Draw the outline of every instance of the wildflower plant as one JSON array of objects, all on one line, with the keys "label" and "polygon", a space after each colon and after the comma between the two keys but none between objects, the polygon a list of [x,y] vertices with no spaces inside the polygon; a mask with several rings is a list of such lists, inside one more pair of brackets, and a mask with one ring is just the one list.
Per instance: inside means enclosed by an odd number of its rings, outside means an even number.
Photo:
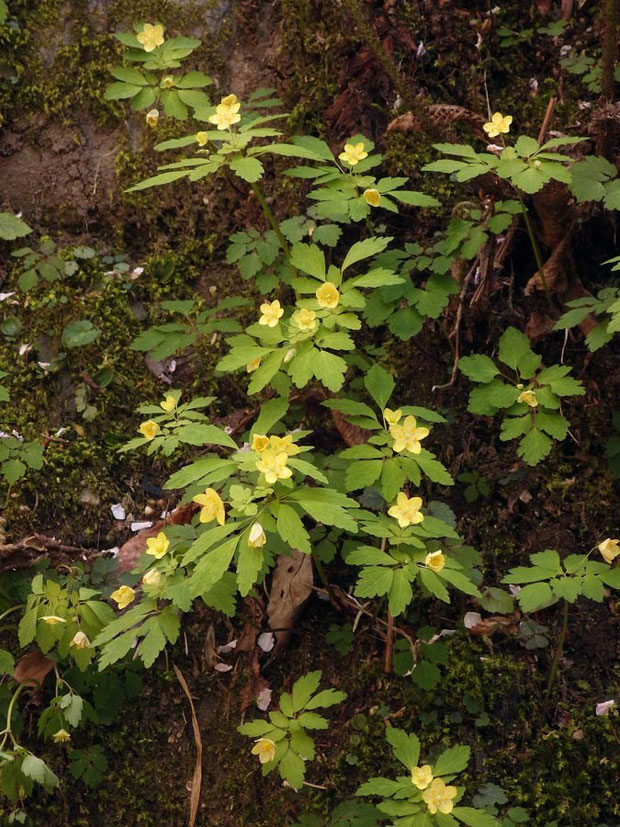
[{"label": "wildflower plant", "polygon": [[240,332],[242,328],[238,320],[230,317],[230,311],[234,311],[251,304],[250,300],[242,297],[229,297],[218,303],[216,307],[203,309],[198,301],[190,300],[170,300],[161,302],[161,309],[169,313],[175,314],[175,320],[151,326],[142,332],[131,344],[131,349],[140,352],[147,352],[153,360],[161,360],[174,355],[178,355],[195,346],[202,338],[211,337],[215,334]]},{"label": "wildflower plant", "polygon": [[388,371],[374,364],[364,377],[364,387],[378,407],[378,412],[367,404],[348,397],[331,399],[323,402],[324,406],[341,413],[348,422],[369,432],[368,442],[341,450],[337,456],[339,460],[346,460],[345,490],[354,491],[372,485],[376,486],[386,501],[392,501],[407,482],[418,487],[423,477],[444,485],[453,485],[453,480],[447,470],[434,454],[423,447],[423,442],[430,433],[429,424],[445,423],[445,418],[434,411],[420,406],[403,406],[394,411],[388,407],[395,385],[394,379]]},{"label": "wildflower plant", "polygon": [[315,742],[306,730],[327,730],[328,720],[314,710],[328,708],[341,703],[346,699],[346,693],[333,689],[318,690],[322,675],[321,670],[305,674],[295,682],[290,693],[284,692],[280,697],[278,709],[268,713],[268,720],[257,719],[245,723],[237,728],[240,733],[256,740],[251,752],[259,758],[263,775],[267,775],[277,768],[282,779],[297,791],[303,786],[306,772],[306,763],[315,758]]},{"label": "wildflower plant", "polygon": [[458,745],[442,751],[434,761],[421,759],[421,746],[417,735],[387,726],[385,734],[395,757],[405,768],[407,774],[393,779],[385,777],[375,777],[362,784],[355,794],[359,796],[371,796],[379,801],[376,807],[392,820],[393,827],[423,827],[427,825],[444,825],[460,823],[473,827],[500,827],[498,819],[481,809],[459,805],[466,791],[464,786],[457,786],[458,775],[466,769],[470,756],[470,747],[463,745]]},{"label": "wildflower plant", "polygon": [[283,395],[293,386],[303,389],[314,377],[330,390],[336,392],[342,388],[348,363],[339,353],[356,350],[351,333],[362,328],[360,313],[367,303],[363,290],[401,282],[400,277],[385,268],[373,268],[358,275],[350,276],[350,268],[385,249],[391,239],[387,237],[372,237],[352,244],[341,265],[327,265],[324,252],[316,245],[299,243],[293,246],[289,261],[302,274],[293,278],[290,283],[298,295],[293,308],[283,307],[278,299],[261,303],[258,322],[249,326],[245,333],[228,339],[232,350],[218,363],[218,369],[225,372],[243,368],[252,375],[248,391],[253,394],[270,385]]},{"label": "wildflower plant", "polygon": [[203,89],[213,83],[210,77],[199,71],[178,74],[173,71],[201,44],[199,39],[188,37],[165,38],[163,25],[146,23],[135,25],[135,32],[117,32],[115,36],[125,48],[124,56],[127,61],[139,64],[141,68],[118,66],[110,70],[116,81],[107,87],[105,94],[106,100],[130,100],[133,111],[149,110],[146,119],[147,124],[153,127],[157,125],[160,105],[168,117],[185,121],[192,109],[194,116],[210,107],[210,101]]},{"label": "wildflower plant", "polygon": [[[554,330],[566,330],[574,327],[582,322],[592,314],[600,319],[586,335],[585,340],[589,350],[593,353],[610,342],[616,333],[620,332],[620,289],[616,287],[608,287],[600,290],[596,296],[586,295],[566,303],[569,310],[561,316],[554,326]],[[620,256],[607,260],[604,264],[612,264],[612,270],[620,270]]]},{"label": "wildflower plant", "polygon": [[[608,537],[596,545],[586,554],[571,554],[562,559],[556,550],[549,549],[530,555],[530,566],[519,566],[510,570],[501,582],[520,587],[516,597],[523,612],[533,612],[543,610],[563,600],[563,622],[551,665],[547,686],[546,697],[547,702],[558,670],[559,661],[567,631],[569,606],[582,597],[601,603],[604,598],[606,586],[615,589],[620,589],[620,568],[612,564],[620,555],[620,540]],[[598,552],[602,560],[590,558]]]},{"label": "wildflower plant", "polygon": [[355,135],[345,141],[343,150],[335,156],[326,142],[310,136],[299,136],[292,139],[292,144],[312,151],[317,156],[313,160],[321,162],[319,166],[299,166],[286,170],[285,174],[294,178],[313,181],[313,187],[306,196],[316,203],[315,212],[318,218],[339,222],[358,222],[371,216],[377,208],[399,213],[399,204],[426,208],[439,206],[437,199],[420,192],[403,189],[409,179],[405,177],[390,177],[378,178],[368,172],[380,165],[383,159],[380,153],[375,153],[375,143],[363,135]]},{"label": "wildflower plant", "polygon": [[461,358],[458,363],[460,371],[479,386],[470,393],[468,409],[472,413],[492,416],[501,411],[505,412],[500,437],[502,441],[520,439],[517,453],[528,465],[536,465],[552,450],[554,440],[563,440],[567,436],[569,424],[561,412],[562,398],[585,395],[582,383],[570,376],[571,367],[554,365],[541,369],[542,357],[531,350],[528,338],[515,328],[509,327],[499,340],[498,359],[502,364],[501,368],[488,356],[480,354]]}]

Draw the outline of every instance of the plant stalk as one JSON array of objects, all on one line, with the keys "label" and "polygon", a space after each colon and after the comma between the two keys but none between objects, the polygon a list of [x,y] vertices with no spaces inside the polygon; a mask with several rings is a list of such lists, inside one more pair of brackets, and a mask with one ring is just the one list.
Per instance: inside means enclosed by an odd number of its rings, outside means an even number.
[{"label": "plant stalk", "polygon": [[556,647],[550,671],[545,695],[544,708],[546,709],[550,696],[551,691],[557,676],[560,658],[562,653],[568,625],[568,601],[565,600],[563,610],[563,620],[561,633]]},{"label": "plant stalk", "polygon": [[539,246],[522,195],[519,192],[519,199],[522,209],[522,213],[534,255],[545,293],[547,302],[551,310],[553,310],[553,306],[550,293],[544,272],[544,264]]},{"label": "plant stalk", "polygon": [[263,192],[257,182],[251,182],[251,187],[262,209],[264,214],[276,235],[283,249],[287,262],[290,258],[290,248],[284,236],[274,215],[267,202]]}]

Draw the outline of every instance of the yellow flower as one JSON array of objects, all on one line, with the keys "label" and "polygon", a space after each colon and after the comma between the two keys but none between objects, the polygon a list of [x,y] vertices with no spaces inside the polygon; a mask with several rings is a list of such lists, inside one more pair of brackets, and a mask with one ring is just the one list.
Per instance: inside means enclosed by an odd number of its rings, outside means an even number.
[{"label": "yellow flower", "polygon": [[321,308],[334,309],[338,306],[340,293],[332,282],[326,282],[318,288],[315,293],[318,303]]},{"label": "yellow flower", "polygon": [[246,369],[248,373],[253,372],[259,368],[261,363],[261,357],[252,360],[246,365]]},{"label": "yellow flower", "polygon": [[426,789],[433,780],[432,767],[427,764],[420,767],[414,767],[411,771],[411,778],[412,784],[421,790]]},{"label": "yellow flower", "polygon": [[423,792],[422,798],[427,805],[428,809],[431,814],[435,814],[439,812],[443,814],[448,814],[452,812],[454,804],[453,800],[457,794],[457,788],[453,786],[447,786],[441,778],[435,778],[430,787]]},{"label": "yellow flower", "polygon": [[144,586],[151,587],[156,587],[160,585],[162,577],[160,572],[156,569],[152,568],[147,571],[143,576],[141,581]]},{"label": "yellow flower", "polygon": [[248,545],[252,548],[259,548],[265,545],[267,540],[266,535],[262,526],[259,522],[255,522],[251,528],[248,539]]},{"label": "yellow flower", "polygon": [[269,437],[262,435],[254,434],[252,442],[252,450],[256,452],[256,453],[260,453],[268,447],[270,443]]},{"label": "yellow flower", "polygon": [[363,194],[364,199],[370,206],[375,207],[379,206],[381,198],[381,195],[378,190],[374,189],[366,189]]},{"label": "yellow flower", "polygon": [[273,760],[275,756],[276,748],[275,742],[267,738],[260,738],[256,740],[255,745],[252,749],[251,753],[258,756],[261,764],[267,763]]},{"label": "yellow flower", "polygon": [[209,117],[209,122],[215,124],[218,130],[224,130],[229,129],[231,125],[237,123],[242,119],[239,113],[240,105],[234,93],[223,98],[216,108],[216,113]]},{"label": "yellow flower", "polygon": [[402,410],[398,409],[394,411],[386,407],[383,412],[383,416],[389,425],[396,425],[402,417]]},{"label": "yellow flower", "polygon": [[293,324],[302,332],[307,332],[314,331],[318,324],[315,311],[306,309],[305,308],[298,311],[293,315],[292,320]]},{"label": "yellow flower", "polygon": [[143,47],[145,52],[152,52],[157,47],[164,43],[163,30],[163,26],[146,23],[142,31],[137,34],[137,40]]},{"label": "yellow flower", "polygon": [[345,162],[351,166],[355,166],[360,161],[368,157],[368,153],[365,151],[363,141],[356,144],[350,144],[348,143],[344,145],[344,151],[339,155],[339,159]]},{"label": "yellow flower", "polygon": [[174,76],[168,75],[161,79],[160,85],[162,89],[169,89],[173,87],[175,83]]},{"label": "yellow flower", "polygon": [[210,522],[215,519],[222,526],[225,521],[225,511],[224,504],[218,493],[212,488],[207,488],[204,494],[196,495],[192,500],[202,506],[199,518],[200,522]]},{"label": "yellow flower", "polygon": [[67,622],[64,618],[57,616],[52,615],[50,616],[42,616],[40,619],[45,622],[49,625],[56,625]]},{"label": "yellow flower", "polygon": [[440,572],[444,568],[445,564],[445,556],[441,550],[437,550],[437,551],[429,553],[426,557],[424,562],[426,566],[436,573]]},{"label": "yellow flower", "polygon": [[176,407],[176,401],[173,395],[167,395],[164,400],[160,403],[160,407],[166,412],[171,413]]},{"label": "yellow flower", "polygon": [[83,631],[78,631],[71,640],[69,645],[74,647],[78,649],[82,649],[90,647],[90,641],[87,635]]},{"label": "yellow flower", "polygon": [[148,111],[145,117],[146,122],[148,126],[152,127],[156,127],[158,123],[159,117],[159,110],[155,108]]},{"label": "yellow flower", "polygon": [[598,549],[606,562],[611,564],[616,557],[620,554],[620,540],[616,539],[608,538],[598,545]]},{"label": "yellow flower", "polygon": [[533,408],[538,406],[538,400],[534,391],[532,390],[525,390],[520,393],[517,399],[517,403],[524,403]]},{"label": "yellow flower", "polygon": [[421,452],[421,446],[420,441],[426,437],[430,432],[428,428],[424,427],[418,427],[414,416],[409,415],[405,419],[402,424],[393,424],[390,428],[390,433],[394,439],[393,451],[400,452],[406,450],[412,453],[417,454]]},{"label": "yellow flower", "polygon": [[393,506],[388,510],[388,514],[398,520],[399,527],[403,528],[423,522],[424,517],[420,510],[422,506],[422,499],[419,497],[408,498],[404,492],[400,492],[397,497],[396,505]]},{"label": "yellow flower", "polygon": [[289,456],[299,454],[301,450],[293,441],[293,436],[289,434],[283,437],[271,436],[269,440],[271,449],[277,453],[284,451]]},{"label": "yellow flower", "polygon": [[208,140],[207,132],[203,131],[198,131],[195,136],[195,139],[199,146],[203,146],[207,144]]},{"label": "yellow flower", "polygon": [[284,313],[284,311],[281,307],[279,300],[276,300],[271,303],[267,302],[260,305],[260,309],[261,315],[259,319],[259,324],[267,326],[271,328],[275,327]]},{"label": "yellow flower", "polygon": [[148,420],[139,426],[139,431],[146,439],[151,440],[159,433],[160,427],[157,423],[152,420]]},{"label": "yellow flower", "polygon": [[157,559],[161,559],[166,553],[170,545],[169,541],[163,532],[159,532],[156,537],[147,538],[147,545],[146,554],[153,556]]},{"label": "yellow flower", "polygon": [[510,126],[513,120],[512,116],[502,116],[498,111],[492,115],[491,121],[484,124],[483,129],[491,138],[496,137],[501,134],[506,134],[509,132]]},{"label": "yellow flower", "polygon": [[261,453],[261,459],[257,462],[255,466],[258,471],[263,473],[268,484],[273,484],[279,479],[286,479],[292,477],[292,470],[287,467],[288,459],[288,454],[284,451],[277,453],[270,449]]},{"label": "yellow flower", "polygon": [[63,742],[67,742],[71,740],[71,734],[62,728],[56,732],[52,737],[54,742],[58,743]]},{"label": "yellow flower", "polygon": [[134,589],[126,585],[122,585],[110,595],[110,598],[117,603],[119,609],[125,609],[135,598],[135,593]]}]

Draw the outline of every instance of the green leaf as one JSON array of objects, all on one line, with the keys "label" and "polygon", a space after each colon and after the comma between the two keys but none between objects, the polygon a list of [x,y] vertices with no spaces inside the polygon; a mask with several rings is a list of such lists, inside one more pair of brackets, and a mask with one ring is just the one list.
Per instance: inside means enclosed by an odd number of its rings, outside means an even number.
[{"label": "green leaf", "polygon": [[361,489],[371,485],[377,481],[381,475],[383,467],[383,460],[361,460],[363,461],[353,462],[347,470],[345,480],[345,490],[352,491]]},{"label": "green leaf", "polygon": [[487,383],[494,379],[498,375],[499,371],[494,362],[488,356],[480,354],[477,354],[459,359],[458,367],[467,377],[476,382]]},{"label": "green leaf", "polygon": [[454,807],[451,815],[469,827],[500,827],[501,822],[493,815],[484,811],[475,808],[467,807]]},{"label": "green leaf", "polygon": [[508,327],[499,340],[499,349],[498,356],[501,361],[516,371],[521,360],[528,356],[531,352],[530,343],[528,337],[514,327]]},{"label": "green leaf", "polygon": [[100,335],[100,331],[88,320],[79,320],[72,323],[65,328],[62,335],[62,345],[67,348],[74,348],[84,346],[89,344],[96,340]]},{"label": "green leaf", "polygon": [[278,533],[284,542],[289,544],[291,548],[299,550],[309,554],[312,550],[309,535],[296,511],[288,504],[280,503],[277,518],[277,529]]},{"label": "green leaf", "polygon": [[204,555],[198,563],[190,580],[193,594],[199,595],[210,590],[222,577],[229,567],[234,555],[238,541],[238,536],[234,536],[217,548]]},{"label": "green leaf", "polygon": [[551,450],[553,444],[550,438],[535,427],[521,440],[517,450],[518,455],[528,464],[533,466],[539,463]]},{"label": "green leaf", "polygon": [[125,190],[125,192],[133,192],[138,191],[156,186],[161,186],[175,181],[186,176],[189,172],[186,170],[175,170],[162,173],[144,180],[133,186]]},{"label": "green leaf", "polygon": [[0,675],[9,675],[13,672],[15,665],[14,657],[11,653],[4,649],[0,649]]},{"label": "green leaf", "polygon": [[469,746],[465,745],[458,745],[443,751],[435,763],[433,771],[435,776],[440,776],[456,774],[465,770],[469,761],[471,751]]},{"label": "green leaf", "polygon": [[264,562],[264,556],[261,547],[254,548],[245,543],[241,547],[237,560],[237,583],[239,592],[242,597],[246,597],[256,582]]},{"label": "green leaf", "polygon": [[0,239],[10,241],[30,234],[32,230],[20,217],[8,212],[0,212]]},{"label": "green leaf", "polygon": [[258,181],[262,176],[264,172],[264,168],[262,164],[258,159],[250,157],[239,157],[232,160],[230,164],[231,170],[244,180],[251,183]]},{"label": "green leaf", "polygon": [[387,742],[392,746],[395,757],[410,771],[412,768],[417,766],[420,754],[420,743],[418,737],[413,733],[409,734],[402,730],[392,727],[387,727],[385,733]]},{"label": "green leaf", "polygon": [[20,768],[23,775],[36,781],[42,785],[45,789],[50,790],[54,788],[59,784],[59,780],[56,775],[52,772],[42,760],[29,752],[24,758]]},{"label": "green leaf", "polygon": [[550,584],[553,592],[560,598],[572,603],[581,595],[583,585],[582,578],[576,577],[569,577],[564,577],[553,579]]},{"label": "green leaf", "polygon": [[212,445],[217,445],[229,447],[236,449],[238,446],[225,431],[214,425],[197,423],[192,423],[178,428],[176,434],[179,440],[187,444],[199,446]]},{"label": "green leaf", "polygon": [[146,86],[147,81],[140,71],[131,67],[114,67],[109,70],[115,79],[138,86]]},{"label": "green leaf", "polygon": [[305,775],[305,764],[302,758],[289,748],[284,754],[279,764],[280,775],[293,789],[298,790],[303,786]]},{"label": "green leaf", "polygon": [[432,481],[442,485],[450,486],[454,484],[454,480],[440,461],[435,458],[433,454],[423,448],[419,454],[415,455],[414,460],[418,465],[426,476]]},{"label": "green leaf", "polygon": [[554,596],[550,586],[547,582],[540,582],[536,583],[532,583],[521,588],[517,596],[517,599],[523,611],[528,612],[537,611],[550,605],[557,602],[557,598]]},{"label": "green leaf", "polygon": [[341,357],[324,350],[314,350],[313,372],[315,377],[325,385],[331,391],[336,392],[340,390],[344,382],[344,375],[347,368],[347,364]]},{"label": "green leaf", "polygon": [[311,244],[295,243],[291,249],[290,262],[292,266],[324,282],[326,277],[325,262],[325,257],[323,252],[316,244]]},{"label": "green leaf", "polygon": [[385,408],[393,392],[395,385],[394,379],[390,373],[375,363],[365,376],[364,383],[367,390],[381,410]]},{"label": "green leaf", "polygon": [[411,602],[413,596],[411,584],[403,569],[399,568],[394,569],[392,583],[388,595],[389,606],[392,614],[395,617],[403,613],[407,607]]},{"label": "green leaf", "polygon": [[292,696],[293,710],[297,712],[301,711],[306,705],[312,696],[317,690],[321,680],[322,675],[322,671],[315,671],[306,674],[297,680],[293,686],[292,691]]},{"label": "green leaf", "polygon": [[341,268],[343,271],[355,263],[366,258],[377,255],[385,250],[389,243],[393,240],[392,237],[372,237],[355,243],[349,250],[345,258]]},{"label": "green leaf", "polygon": [[347,696],[344,692],[329,688],[331,689],[323,690],[312,697],[305,705],[305,710],[313,710],[319,708],[327,708],[343,702]]},{"label": "green leaf", "polygon": [[117,82],[109,85],[105,90],[104,97],[107,100],[120,100],[132,98],[140,92],[142,91],[142,85],[137,85],[121,82]]}]

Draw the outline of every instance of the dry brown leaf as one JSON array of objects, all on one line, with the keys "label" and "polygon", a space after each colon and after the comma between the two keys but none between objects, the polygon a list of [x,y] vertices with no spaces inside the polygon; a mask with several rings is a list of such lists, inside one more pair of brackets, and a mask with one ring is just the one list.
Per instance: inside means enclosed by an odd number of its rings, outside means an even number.
[{"label": "dry brown leaf", "polygon": [[336,427],[346,444],[350,447],[366,443],[371,435],[370,431],[361,428],[348,422],[340,412],[332,409],[331,414],[333,420]]},{"label": "dry brown leaf", "polygon": [[539,12],[542,16],[546,16],[551,12],[552,4],[553,0],[536,0],[536,6]]},{"label": "dry brown leaf", "polygon": [[188,523],[199,506],[192,502],[174,509],[166,519],[158,521],[151,527],[139,532],[122,545],[117,556],[120,573],[131,570],[145,551],[147,540],[156,536],[166,525],[180,525]]},{"label": "dry brown leaf", "polygon": [[191,712],[193,732],[196,748],[196,759],[191,786],[190,809],[188,821],[188,827],[193,827],[197,816],[200,799],[202,776],[202,744],[201,735],[193,702],[187,683],[183,675],[177,666],[173,664],[176,675],[189,703]]},{"label": "dry brown leaf", "polygon": [[15,667],[12,677],[19,683],[24,683],[35,682],[40,686],[47,675],[54,667],[54,661],[47,658],[39,651],[35,651],[27,654],[18,661]]},{"label": "dry brown leaf", "polygon": [[486,618],[479,623],[469,629],[470,634],[477,636],[486,636],[491,635],[496,632],[501,632],[505,634],[517,634],[518,631],[516,622],[514,617],[509,617],[498,615]]},{"label": "dry brown leaf", "polygon": [[277,558],[276,567],[273,573],[269,600],[267,610],[269,625],[276,635],[276,645],[272,654],[274,656],[285,647],[290,637],[292,629],[302,607],[312,592],[313,584],[313,569],[311,556],[295,549],[291,557],[282,555]]}]

